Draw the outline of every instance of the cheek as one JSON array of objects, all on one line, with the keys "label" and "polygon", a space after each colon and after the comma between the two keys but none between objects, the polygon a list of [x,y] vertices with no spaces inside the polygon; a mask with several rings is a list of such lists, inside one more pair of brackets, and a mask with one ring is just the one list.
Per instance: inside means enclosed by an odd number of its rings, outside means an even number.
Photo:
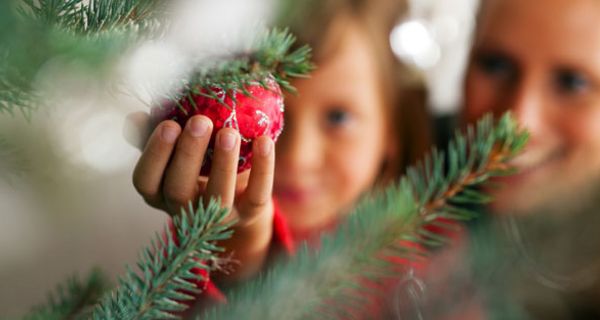
[{"label": "cheek", "polygon": [[496,111],[494,107],[497,103],[497,90],[493,82],[489,79],[476,71],[470,70],[467,74],[465,85],[465,94],[464,119],[468,124],[476,121],[488,112]]},{"label": "cheek", "polygon": [[578,156],[582,159],[578,161],[586,161],[583,165],[590,169],[600,170],[600,100],[598,104],[586,110],[579,112],[577,116],[566,116],[562,117],[562,131],[566,149],[574,156]]},{"label": "cheek", "polygon": [[348,205],[355,201],[364,192],[369,190],[373,185],[378,176],[384,157],[384,144],[383,133],[374,128],[372,129],[378,133],[368,136],[363,134],[360,138],[350,139],[344,142],[337,142],[335,148],[329,148],[329,150],[336,150],[336,152],[330,152],[327,157],[331,174],[336,176],[332,178],[336,185],[331,189],[336,193],[335,197],[344,204]]}]

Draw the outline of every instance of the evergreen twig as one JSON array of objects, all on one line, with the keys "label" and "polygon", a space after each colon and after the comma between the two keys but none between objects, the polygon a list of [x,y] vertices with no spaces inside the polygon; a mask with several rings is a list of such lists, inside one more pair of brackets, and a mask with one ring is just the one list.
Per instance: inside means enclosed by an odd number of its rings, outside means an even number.
[{"label": "evergreen twig", "polygon": [[140,32],[160,26],[159,15],[162,11],[156,9],[165,2],[161,0],[148,0],[144,1],[134,0],[90,0],[86,3],[82,0],[23,0],[23,6],[19,7],[22,15],[28,17],[49,27],[55,27],[71,33],[88,36],[97,36],[105,32],[113,33],[127,31]]},{"label": "evergreen twig", "polygon": [[[396,258],[413,259],[426,254],[421,248],[442,245],[445,240],[443,236],[428,232],[425,226],[445,218],[453,221],[470,219],[477,216],[477,210],[468,207],[485,203],[491,200],[477,189],[494,177],[509,174],[512,170],[506,163],[525,146],[527,134],[519,130],[510,116],[506,114],[495,127],[491,116],[487,116],[477,124],[477,131],[470,127],[465,135],[458,133],[448,149],[448,169],[444,169],[444,155],[435,151],[418,166],[409,170],[407,176],[384,193],[364,202],[334,234],[323,237],[318,252],[304,246],[293,260],[276,265],[274,269],[230,295],[226,306],[220,306],[206,314],[206,319],[298,319],[313,318],[320,319],[353,317],[364,312],[367,306],[364,300],[365,295],[377,295],[376,288],[364,282],[375,283],[403,269],[406,265],[392,262]],[[453,227],[437,223],[438,227],[449,228]]]},{"label": "evergreen twig", "polygon": [[173,218],[173,233],[170,228],[165,229],[164,235],[157,235],[149,247],[143,250],[137,264],[140,270],[139,274],[129,268],[125,276],[119,280],[119,287],[103,298],[92,314],[92,319],[104,320],[113,319],[179,319],[177,313],[185,310],[188,306],[186,302],[192,301],[196,295],[205,289],[197,287],[196,281],[203,280],[201,275],[191,272],[196,268],[203,269],[209,271],[219,266],[218,258],[215,253],[222,251],[215,242],[229,238],[232,232],[228,228],[234,223],[222,223],[229,211],[220,207],[219,202],[212,199],[205,208],[199,200],[198,209],[194,210],[191,204],[187,210],[182,209],[181,215]]},{"label": "evergreen twig", "polygon": [[108,281],[104,275],[98,270],[93,270],[83,283],[80,278],[76,276],[69,278],[64,286],[59,286],[54,293],[50,294],[45,305],[35,307],[31,313],[23,318],[26,320],[53,320],[84,319],[88,317],[91,309],[108,287]]},{"label": "evergreen twig", "polygon": [[28,120],[31,119],[32,113],[37,109],[36,96],[37,94],[30,90],[30,86],[27,80],[25,80],[23,75],[18,72],[9,62],[7,52],[2,52],[0,48],[0,114],[7,113],[14,117],[15,113],[15,109],[18,108],[23,117]]},{"label": "evergreen twig", "polygon": [[28,120],[33,112],[43,101],[33,86],[33,82],[39,71],[47,62],[55,58],[76,60],[88,66],[94,66],[89,70],[100,70],[104,63],[133,44],[146,37],[159,35],[163,27],[161,17],[163,0],[138,1],[134,0],[91,0],[85,4],[83,0],[24,0],[14,9],[11,1],[0,1],[0,26],[12,32],[0,31],[0,112],[14,115],[17,108]]},{"label": "evergreen twig", "polygon": [[0,178],[10,183],[14,177],[20,176],[22,174],[27,170],[27,162],[22,155],[21,150],[20,150],[1,136],[0,137]]},{"label": "evergreen twig", "polygon": [[[28,117],[38,104],[43,102],[32,87],[33,80],[42,66],[54,57],[67,57],[79,60],[86,65],[99,67],[110,58],[123,51],[132,44],[147,37],[159,38],[167,29],[166,2],[161,0],[91,0],[87,3],[81,0],[25,0],[19,8],[20,16],[15,15],[10,6],[0,4],[0,18],[10,22],[13,33],[0,33],[0,47],[0,112],[13,114],[17,107]],[[214,65],[196,70],[188,80],[182,81],[184,94],[203,94],[219,100],[217,92],[221,90],[234,98],[237,91],[247,94],[246,85],[259,84],[266,88],[265,78],[273,77],[284,90],[295,92],[288,79],[295,77],[305,77],[315,66],[310,62],[311,50],[307,45],[294,50],[295,38],[288,30],[276,29],[265,33],[244,52],[238,52]]]},{"label": "evergreen twig", "polygon": [[286,29],[276,29],[267,32],[255,41],[252,47],[244,53],[240,53],[226,59],[215,66],[197,70],[186,85],[183,91],[189,94],[202,94],[219,101],[218,92],[225,92],[228,96],[235,97],[236,92],[248,93],[245,88],[250,85],[259,84],[268,89],[264,79],[271,77],[283,88],[289,92],[296,93],[295,89],[289,82],[290,78],[306,77],[315,67],[311,61],[311,48],[307,45],[294,49],[296,38]]}]

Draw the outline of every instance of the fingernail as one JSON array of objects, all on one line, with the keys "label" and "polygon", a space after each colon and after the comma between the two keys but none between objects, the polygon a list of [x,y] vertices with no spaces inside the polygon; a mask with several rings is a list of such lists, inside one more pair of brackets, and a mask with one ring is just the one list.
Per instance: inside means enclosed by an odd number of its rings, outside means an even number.
[{"label": "fingernail", "polygon": [[236,143],[236,135],[230,132],[224,132],[219,135],[219,146],[223,149],[229,151],[233,149]]},{"label": "fingernail", "polygon": [[200,117],[198,118],[193,118],[190,123],[188,129],[189,127],[190,132],[193,137],[201,137],[205,135],[208,131],[210,125],[209,121],[204,118]]},{"label": "fingernail", "polygon": [[270,154],[273,145],[272,140],[268,139],[265,139],[260,143],[259,148],[259,153],[263,156],[267,156]]},{"label": "fingernail", "polygon": [[176,140],[179,134],[179,130],[171,126],[164,126],[161,130],[161,136],[164,141],[168,143],[174,143]]}]

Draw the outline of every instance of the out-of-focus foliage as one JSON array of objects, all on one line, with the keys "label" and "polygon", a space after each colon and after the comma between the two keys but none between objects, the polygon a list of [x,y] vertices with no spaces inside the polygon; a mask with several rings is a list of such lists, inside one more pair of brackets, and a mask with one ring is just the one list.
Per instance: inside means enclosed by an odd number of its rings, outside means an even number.
[{"label": "out-of-focus foliage", "polygon": [[34,85],[37,74],[44,65],[56,59],[60,59],[86,66],[91,70],[98,70],[115,55],[122,52],[138,38],[150,34],[148,31],[159,29],[158,17],[161,12],[156,8],[160,0],[146,1],[90,1],[88,5],[83,5],[83,0],[53,0],[31,1],[1,1],[0,9],[0,113],[15,114],[17,110],[28,119],[33,111],[44,102]]}]

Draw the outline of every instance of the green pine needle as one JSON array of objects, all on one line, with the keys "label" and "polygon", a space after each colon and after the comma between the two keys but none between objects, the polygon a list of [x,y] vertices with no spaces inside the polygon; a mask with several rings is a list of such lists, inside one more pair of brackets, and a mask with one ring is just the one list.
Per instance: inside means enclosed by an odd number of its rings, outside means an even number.
[{"label": "green pine needle", "polygon": [[58,287],[54,293],[50,294],[45,305],[36,306],[31,313],[24,317],[25,320],[52,320],[75,319],[84,319],[89,317],[92,308],[98,301],[108,287],[108,281],[104,275],[98,270],[93,270],[83,283],[78,276],[73,276],[66,281],[66,285]]},{"label": "green pine needle", "polygon": [[361,204],[345,223],[340,226],[335,233],[323,237],[318,251],[303,247],[295,258],[275,266],[273,270],[231,294],[228,299],[228,304],[212,310],[206,315],[206,319],[336,319],[352,317],[368,312],[364,296],[377,295],[377,289],[371,285],[405,270],[408,266],[391,262],[391,258],[417,259],[427,253],[406,244],[413,243],[425,248],[444,244],[446,239],[425,229],[426,224],[436,221],[438,226],[452,230],[452,226],[435,219],[442,218],[457,221],[467,220],[477,216],[478,212],[467,207],[487,203],[490,199],[477,189],[493,177],[505,174],[512,170],[506,163],[521,150],[527,141],[527,134],[521,131],[509,115],[504,115],[494,127],[492,116],[487,116],[477,124],[476,130],[469,128],[466,134],[457,133],[454,141],[449,146],[447,171],[444,164],[444,155],[435,151],[418,166],[408,171],[407,175],[397,185],[390,187],[383,195],[375,195]]},{"label": "green pine needle", "polygon": [[28,82],[22,74],[17,69],[12,66],[10,61],[6,52],[3,54],[0,47],[0,114],[8,114],[14,117],[17,108],[25,119],[30,120],[34,111],[38,109],[36,94],[30,91],[30,86]]},{"label": "green pine needle", "polygon": [[148,0],[144,1],[134,0],[90,0],[86,3],[82,0],[23,0],[23,4],[20,8],[21,14],[50,27],[55,27],[71,33],[95,37],[105,32],[111,33],[129,31],[138,33],[156,28],[160,25],[159,16],[161,12],[159,5],[165,2],[161,0]]},{"label": "green pine needle", "polygon": [[239,54],[213,67],[204,70],[200,70],[195,73],[184,91],[197,94],[198,88],[202,88],[204,94],[208,94],[210,98],[218,100],[217,91],[222,91],[233,97],[236,92],[242,92],[247,95],[246,87],[255,84],[259,84],[268,89],[263,80],[272,77],[284,89],[295,94],[295,89],[289,82],[290,78],[306,77],[315,67],[311,61],[311,49],[307,46],[303,46],[297,49],[292,49],[297,39],[286,29],[273,29],[257,40],[253,46],[245,53]]},{"label": "green pine needle", "polygon": [[0,179],[6,182],[11,183],[14,178],[22,176],[26,172],[28,168],[28,163],[22,153],[22,151],[9,142],[4,138],[0,135]]},{"label": "green pine needle", "polygon": [[145,32],[151,30],[156,30],[161,27],[160,14],[164,13],[160,9],[160,5],[166,3],[161,0],[148,0],[144,1],[134,0],[90,0],[88,5],[82,6],[77,21],[85,22],[77,25],[78,30],[87,34],[97,34],[103,31],[129,30],[137,32]]},{"label": "green pine needle", "polygon": [[44,102],[32,85],[40,69],[48,62],[56,58],[76,61],[86,66],[91,66],[90,70],[102,70],[106,62],[124,52],[127,47],[149,36],[157,37],[163,29],[162,6],[165,2],[161,0],[149,0],[145,1],[133,0],[24,0],[19,2],[13,1],[0,1],[0,25],[4,31],[0,31],[0,113],[14,115],[17,109],[28,119],[35,110]]},{"label": "green pine needle", "polygon": [[203,288],[198,288],[194,281],[199,280],[200,276],[192,273],[192,269],[197,268],[211,270],[219,265],[216,253],[223,251],[215,243],[230,237],[232,232],[228,229],[233,223],[223,223],[224,219],[228,214],[228,210],[221,208],[218,201],[211,200],[209,204],[205,207],[199,202],[197,211],[190,205],[187,211],[182,209],[181,215],[174,218],[173,223],[175,234],[175,238],[169,228],[165,229],[164,235],[156,235],[150,246],[143,250],[137,264],[140,270],[136,272],[129,268],[125,276],[119,280],[119,287],[104,297],[93,312],[92,319],[104,320],[115,319],[121,320],[128,319],[176,319],[180,317],[176,314],[183,311],[188,307],[186,302],[194,300],[194,295],[202,292]]},{"label": "green pine needle", "polygon": [[[31,86],[39,70],[49,61],[57,57],[72,59],[89,66],[91,70],[102,70],[105,62],[122,53],[131,45],[143,39],[161,37],[168,28],[166,6],[169,2],[158,0],[140,1],[136,0],[22,0],[15,11],[7,1],[0,2],[0,26],[6,26],[15,32],[0,32],[0,113],[14,114],[18,108],[27,118],[43,101]],[[233,98],[238,91],[248,95],[247,85],[260,84],[266,87],[264,80],[272,76],[282,88],[290,92],[296,92],[290,82],[291,78],[304,77],[315,68],[310,61],[311,51],[307,45],[294,50],[295,38],[288,31],[275,29],[266,33],[244,52],[237,53],[217,65],[196,71],[181,92],[207,95],[212,98],[219,99],[214,90],[219,88]],[[169,97],[175,101],[179,97]]]}]

